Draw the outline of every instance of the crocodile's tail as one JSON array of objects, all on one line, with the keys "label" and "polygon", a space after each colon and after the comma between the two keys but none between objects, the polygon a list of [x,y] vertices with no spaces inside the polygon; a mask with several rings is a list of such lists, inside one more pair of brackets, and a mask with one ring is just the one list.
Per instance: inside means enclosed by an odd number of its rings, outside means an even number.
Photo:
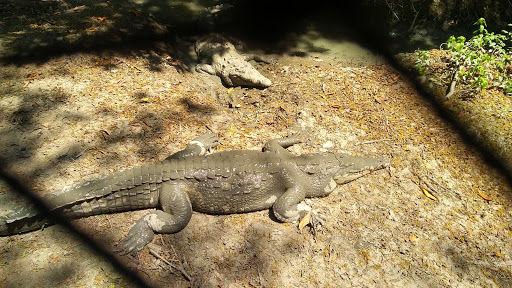
[{"label": "crocodile's tail", "polygon": [[[0,215],[0,236],[5,236],[37,230],[46,226],[52,225],[54,223],[51,219],[40,213],[38,209],[33,205],[21,207],[13,211],[12,211],[5,215]],[[15,215],[34,215],[30,217],[16,218]]]},{"label": "crocodile's tail", "polygon": [[[104,178],[82,184],[51,195],[42,199],[46,207],[50,210],[52,214],[72,219],[80,218],[95,215],[158,207],[159,189],[162,179],[161,173],[156,173],[155,167],[160,169],[159,165],[149,165],[134,168],[112,174]],[[0,216],[0,236],[5,236],[37,230],[42,227],[54,224],[52,220],[33,205],[21,207]]]}]

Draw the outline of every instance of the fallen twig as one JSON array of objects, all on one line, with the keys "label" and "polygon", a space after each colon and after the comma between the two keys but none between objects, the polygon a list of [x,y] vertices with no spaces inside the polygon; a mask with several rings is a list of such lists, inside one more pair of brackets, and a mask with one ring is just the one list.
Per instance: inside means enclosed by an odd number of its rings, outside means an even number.
[{"label": "fallen twig", "polygon": [[398,20],[400,21],[400,19],[396,13],[395,13],[390,5],[387,0],[385,1],[388,7],[392,13],[397,19]]},{"label": "fallen twig", "polygon": [[[416,14],[410,26],[408,31],[412,31],[414,28],[415,23],[418,16],[420,12],[421,8],[421,6],[419,10],[415,10],[417,9],[414,7],[412,0],[410,3],[412,8]],[[389,7],[389,4],[388,5]]]},{"label": "fallen twig", "polygon": [[427,189],[436,194],[439,195],[438,189],[436,189],[432,183],[436,184],[439,188],[441,188],[446,191],[448,191],[448,189],[427,175],[423,176],[421,175],[416,171],[412,171],[414,175],[418,178],[418,182],[414,181],[414,179],[412,179],[413,182],[423,189],[427,188]]},{"label": "fallen twig", "polygon": [[394,139],[381,139],[377,140],[374,140],[362,142],[355,144],[356,146],[359,145],[367,144],[371,144],[379,142],[388,141],[394,141]]},{"label": "fallen twig", "polygon": [[149,249],[150,253],[164,262],[171,267],[181,272],[184,277],[189,281],[191,281],[191,277],[188,274],[183,268],[184,267],[179,267],[175,265],[174,265],[165,259],[152,249]]}]

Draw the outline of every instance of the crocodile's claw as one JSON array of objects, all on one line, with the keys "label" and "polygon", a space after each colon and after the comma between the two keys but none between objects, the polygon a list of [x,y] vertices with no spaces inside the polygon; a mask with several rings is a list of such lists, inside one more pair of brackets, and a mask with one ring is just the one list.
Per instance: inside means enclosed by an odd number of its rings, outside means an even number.
[{"label": "crocodile's claw", "polygon": [[[320,230],[321,226],[325,223],[325,217],[315,210],[313,210],[309,212],[303,217],[300,218],[302,219],[300,222],[299,227],[302,231],[302,227],[309,225],[313,234],[317,234],[315,233]],[[307,221],[306,224],[302,222]],[[310,218],[308,219],[305,218]]]},{"label": "crocodile's claw", "polygon": [[312,228],[313,234],[317,234],[315,233],[320,230],[321,226],[323,226],[326,220],[324,214],[323,216],[320,212],[313,210],[311,214],[311,217],[310,224]]},{"label": "crocodile's claw", "polygon": [[153,240],[154,236],[154,232],[143,219],[139,219],[136,224],[132,227],[127,235],[122,242],[122,247],[120,251],[122,255],[130,254],[134,256],[136,255],[138,251],[142,250],[145,246]]}]

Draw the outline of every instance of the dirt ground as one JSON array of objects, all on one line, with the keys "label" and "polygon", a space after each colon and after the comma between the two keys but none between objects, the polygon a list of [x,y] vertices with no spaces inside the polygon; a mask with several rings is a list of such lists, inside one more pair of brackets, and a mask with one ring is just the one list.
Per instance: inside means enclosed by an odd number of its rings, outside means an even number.
[{"label": "dirt ground", "polygon": [[[510,244],[512,233],[511,187],[504,172],[492,167],[475,146],[462,139],[458,131],[440,115],[433,104],[416,91],[411,83],[383,60],[364,52],[357,57],[337,54],[328,51],[308,53],[302,57],[279,54],[267,55],[275,60],[275,64],[253,64],[274,83],[264,90],[224,87],[217,77],[182,70],[169,43],[163,41],[150,47],[108,49],[93,53],[81,52],[57,55],[41,62],[5,63],[0,71],[0,156],[5,170],[15,175],[41,195],[90,179],[140,164],[158,161],[181,149],[194,137],[208,131],[218,133],[221,144],[214,150],[259,149],[270,139],[301,131],[304,142],[289,149],[296,154],[329,150],[353,154],[388,158],[392,166],[337,188],[329,197],[308,200],[309,204],[326,216],[327,222],[317,234],[272,220],[268,211],[222,216],[195,213],[187,228],[176,234],[159,236],[135,258],[116,253],[121,241],[129,229],[147,210],[96,216],[73,221],[77,228],[94,240],[124,266],[124,270],[113,265],[108,257],[90,248],[85,241],[59,225],[26,234],[0,238],[0,287],[140,287],[129,275],[138,275],[147,285],[157,287],[512,287],[512,250]],[[21,204],[23,200],[6,185],[0,185],[0,212]],[[184,39],[182,45],[193,45]]]}]

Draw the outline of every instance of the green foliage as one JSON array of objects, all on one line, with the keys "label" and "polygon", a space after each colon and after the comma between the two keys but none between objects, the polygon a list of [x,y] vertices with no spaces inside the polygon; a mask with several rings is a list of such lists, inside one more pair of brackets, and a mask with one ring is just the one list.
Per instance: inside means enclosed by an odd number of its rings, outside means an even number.
[{"label": "green foliage", "polygon": [[[512,48],[506,44],[512,42],[512,32],[503,30],[501,34],[490,33],[486,30],[487,25],[484,18],[480,18],[474,24],[479,28],[473,32],[474,36],[468,40],[462,36],[457,37],[451,36],[443,45],[446,49],[450,51],[450,61],[458,72],[457,77],[460,82],[470,85],[481,90],[491,87],[498,87],[503,89],[506,94],[512,94]],[[425,59],[425,50],[418,54],[417,66],[420,73],[425,72],[429,63]]]},{"label": "green foliage", "polygon": [[430,59],[429,52],[427,51],[417,51],[418,53],[418,59],[416,60],[416,64],[417,72],[421,75],[423,75],[427,73],[428,71],[428,67],[430,64]]}]

